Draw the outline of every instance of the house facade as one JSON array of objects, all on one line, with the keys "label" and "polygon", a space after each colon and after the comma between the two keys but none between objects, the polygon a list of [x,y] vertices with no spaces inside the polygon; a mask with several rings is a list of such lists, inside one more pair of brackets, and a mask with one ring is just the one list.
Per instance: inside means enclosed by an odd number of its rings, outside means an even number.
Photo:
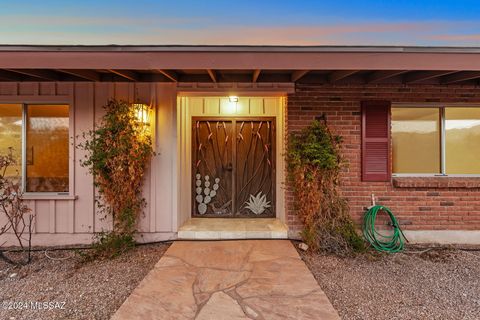
[{"label": "house facade", "polygon": [[0,46],[0,152],[7,152],[11,146],[19,164],[9,174],[20,176],[28,205],[35,212],[34,245],[62,245],[91,243],[93,233],[109,228],[110,222],[98,213],[92,175],[79,164],[85,153],[77,147],[84,132],[93,129],[103,114],[102,106],[111,98],[149,107],[148,124],[156,154],[146,174],[144,193],[147,206],[138,226],[140,242],[184,238],[210,239],[231,238],[296,238],[302,227],[295,213],[293,195],[286,185],[284,154],[288,135],[309,125],[313,120],[320,119],[343,138],[342,152],[348,163],[341,175],[341,192],[348,200],[352,217],[359,223],[374,194],[376,201],[392,209],[410,241],[417,242],[480,244],[480,48],[366,47],[106,46]]}]

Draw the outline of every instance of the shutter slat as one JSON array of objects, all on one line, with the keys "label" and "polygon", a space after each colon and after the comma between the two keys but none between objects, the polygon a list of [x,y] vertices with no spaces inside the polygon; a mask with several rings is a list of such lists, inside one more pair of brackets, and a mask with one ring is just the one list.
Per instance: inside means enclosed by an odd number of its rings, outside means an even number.
[{"label": "shutter slat", "polygon": [[389,181],[391,177],[390,152],[390,109],[391,103],[388,101],[362,101],[362,181]]}]

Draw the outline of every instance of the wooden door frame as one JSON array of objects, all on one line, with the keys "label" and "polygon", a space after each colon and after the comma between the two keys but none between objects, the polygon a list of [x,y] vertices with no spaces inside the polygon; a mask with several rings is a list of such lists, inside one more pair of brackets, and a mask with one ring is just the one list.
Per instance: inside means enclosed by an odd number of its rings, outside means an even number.
[{"label": "wooden door frame", "polygon": [[[177,156],[171,160],[175,163],[176,175],[174,182],[175,189],[176,207],[174,213],[176,216],[173,227],[175,231],[188,220],[191,218],[191,142],[191,125],[192,117],[197,116],[203,116],[199,109],[195,109],[191,99],[219,97],[217,98],[223,98],[230,94],[225,91],[219,91],[215,93],[207,92],[203,94],[197,93],[194,97],[187,94],[177,95],[177,104],[175,117],[177,134],[175,143],[177,150]],[[285,183],[287,174],[284,155],[286,148],[286,141],[287,123],[286,116],[287,100],[286,95],[282,95],[278,93],[274,95],[259,95],[246,93],[239,98],[254,98],[277,99],[277,106],[276,108],[264,113],[265,116],[274,117],[276,125],[276,184],[275,188],[276,194],[276,201],[275,217],[282,222],[286,223],[286,204]],[[209,116],[216,116],[212,114]]]}]

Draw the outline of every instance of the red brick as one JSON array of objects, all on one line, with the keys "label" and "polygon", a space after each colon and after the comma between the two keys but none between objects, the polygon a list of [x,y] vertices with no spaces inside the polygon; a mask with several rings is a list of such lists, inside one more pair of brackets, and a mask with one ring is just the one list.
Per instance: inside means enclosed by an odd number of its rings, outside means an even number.
[{"label": "red brick", "polygon": [[[357,223],[361,222],[365,207],[369,206],[371,193],[375,194],[378,203],[390,206],[399,220],[412,222],[402,228],[413,230],[480,230],[480,178],[395,178],[393,182],[383,182],[367,183],[361,181],[360,145],[361,141],[360,122],[360,101],[368,99],[390,100],[395,103],[414,103],[419,104],[431,101],[446,102],[457,102],[477,104],[480,100],[480,90],[473,86],[405,85],[298,85],[296,93],[288,96],[287,111],[287,127],[289,132],[300,130],[306,126],[317,116],[325,113],[327,123],[334,133],[342,135],[344,140],[342,153],[349,164],[341,174],[341,192],[349,201],[351,214]],[[287,223],[292,230],[301,230],[301,224],[293,208],[293,193],[287,189]]]}]

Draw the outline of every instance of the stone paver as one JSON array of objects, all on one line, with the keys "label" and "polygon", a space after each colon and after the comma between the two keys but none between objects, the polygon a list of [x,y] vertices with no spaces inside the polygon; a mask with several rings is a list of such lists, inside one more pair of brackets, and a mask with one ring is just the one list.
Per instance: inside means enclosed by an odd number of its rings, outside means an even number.
[{"label": "stone paver", "polygon": [[273,319],[340,319],[337,313],[290,242],[286,240],[241,240],[239,241],[179,241],[174,243],[151,271],[128,298],[112,318],[116,320],[157,319],[195,319],[199,320],[244,319],[266,320]]}]

